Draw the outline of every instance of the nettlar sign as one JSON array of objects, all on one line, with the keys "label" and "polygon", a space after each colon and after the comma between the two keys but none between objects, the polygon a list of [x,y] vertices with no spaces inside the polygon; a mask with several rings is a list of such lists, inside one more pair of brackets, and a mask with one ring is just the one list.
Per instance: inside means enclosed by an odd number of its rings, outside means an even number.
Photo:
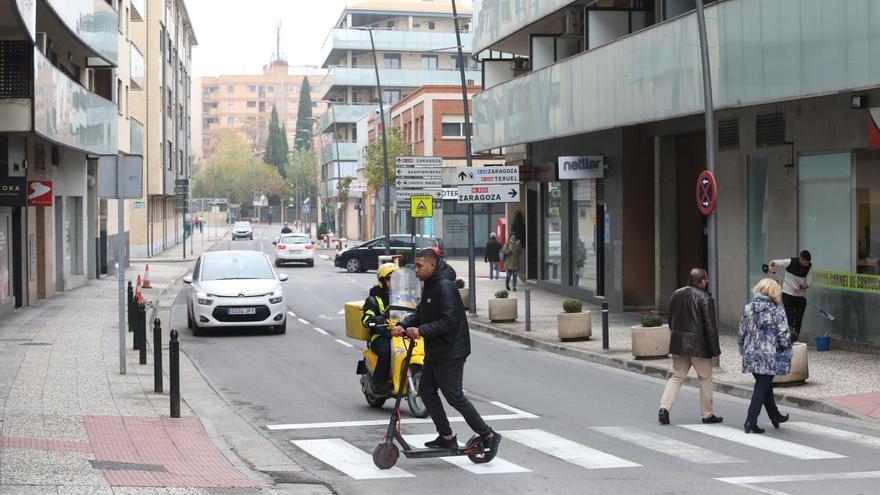
[{"label": "nettlar sign", "polygon": [[558,159],[558,179],[562,180],[577,179],[596,179],[604,177],[604,156],[599,155],[593,156],[560,156]]}]

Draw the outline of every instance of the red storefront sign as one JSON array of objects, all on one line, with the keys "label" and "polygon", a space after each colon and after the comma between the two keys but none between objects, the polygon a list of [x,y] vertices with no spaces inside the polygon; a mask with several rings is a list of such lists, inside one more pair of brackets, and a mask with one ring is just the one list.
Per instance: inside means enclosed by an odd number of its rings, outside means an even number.
[{"label": "red storefront sign", "polygon": [[52,206],[52,181],[29,181],[28,187],[27,206]]}]

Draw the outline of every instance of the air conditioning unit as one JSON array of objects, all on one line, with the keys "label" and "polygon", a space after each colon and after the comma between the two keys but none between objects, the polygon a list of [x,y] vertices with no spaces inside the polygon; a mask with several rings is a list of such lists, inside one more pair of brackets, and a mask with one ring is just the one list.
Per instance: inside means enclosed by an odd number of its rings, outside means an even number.
[{"label": "air conditioning unit", "polygon": [[42,54],[47,55],[47,51],[48,39],[45,32],[37,32],[36,35],[36,44],[35,42],[37,48]]}]

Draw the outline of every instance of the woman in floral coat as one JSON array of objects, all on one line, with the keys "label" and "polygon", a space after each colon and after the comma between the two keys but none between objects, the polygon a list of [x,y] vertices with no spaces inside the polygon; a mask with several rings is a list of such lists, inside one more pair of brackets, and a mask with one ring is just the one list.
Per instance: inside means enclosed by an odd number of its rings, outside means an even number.
[{"label": "woman in floral coat", "polygon": [[782,415],[777,408],[773,393],[773,380],[775,375],[789,374],[792,354],[789,329],[785,313],[781,307],[781,290],[777,282],[769,278],[764,278],[753,288],[754,298],[744,308],[739,328],[739,350],[742,357],[743,373],[752,373],[756,380],[746,422],[744,426],[745,433],[764,433],[765,430],[757,427],[757,419],[763,405],[775,429],[789,419],[789,415]]}]

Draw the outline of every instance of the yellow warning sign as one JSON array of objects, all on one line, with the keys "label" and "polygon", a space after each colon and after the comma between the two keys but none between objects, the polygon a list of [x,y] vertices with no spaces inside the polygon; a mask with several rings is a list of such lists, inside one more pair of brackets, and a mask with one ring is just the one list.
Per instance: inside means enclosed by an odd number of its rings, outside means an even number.
[{"label": "yellow warning sign", "polygon": [[429,195],[418,195],[411,197],[411,214],[413,218],[429,218],[433,216],[433,197]]}]

